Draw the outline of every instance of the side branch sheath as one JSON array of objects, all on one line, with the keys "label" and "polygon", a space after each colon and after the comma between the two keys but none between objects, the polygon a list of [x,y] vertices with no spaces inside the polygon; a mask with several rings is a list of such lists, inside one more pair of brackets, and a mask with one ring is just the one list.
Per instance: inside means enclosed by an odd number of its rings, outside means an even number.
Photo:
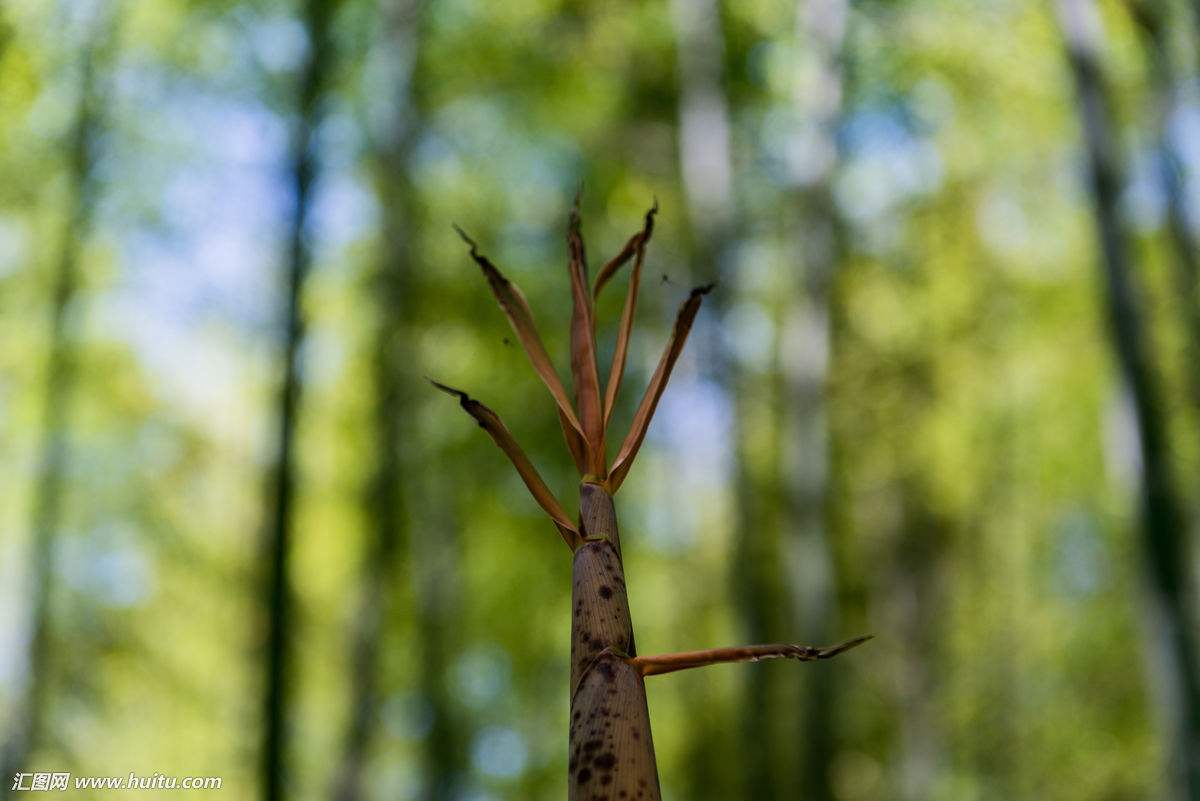
[{"label": "side branch sheath", "polygon": [[718,648],[650,656],[630,657],[627,661],[639,670],[643,676],[662,674],[693,668],[725,663],[750,662],[779,658],[788,658],[800,661],[815,661],[831,658],[871,639],[871,635],[865,635],[836,645],[821,647],[786,644],[754,645],[749,646]]},{"label": "side branch sheath", "polygon": [[581,541],[580,533],[570,520],[532,463],[495,412],[483,404],[473,399],[465,392],[429,379],[436,388],[458,399],[461,407],[477,421],[509,459],[518,472],[533,497],[554,522],[565,542],[574,551]]}]

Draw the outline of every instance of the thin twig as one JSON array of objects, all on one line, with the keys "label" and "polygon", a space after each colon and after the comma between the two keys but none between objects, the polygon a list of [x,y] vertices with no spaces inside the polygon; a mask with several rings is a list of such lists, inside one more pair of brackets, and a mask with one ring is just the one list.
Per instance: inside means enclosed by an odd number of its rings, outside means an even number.
[{"label": "thin twig", "polygon": [[803,661],[814,661],[828,659],[853,648],[871,639],[873,635],[864,635],[836,645],[821,647],[786,644],[754,645],[750,646],[717,648],[660,655],[631,657],[626,661],[640,669],[643,676],[662,674],[688,669],[723,663],[754,662],[767,659],[788,658]]}]

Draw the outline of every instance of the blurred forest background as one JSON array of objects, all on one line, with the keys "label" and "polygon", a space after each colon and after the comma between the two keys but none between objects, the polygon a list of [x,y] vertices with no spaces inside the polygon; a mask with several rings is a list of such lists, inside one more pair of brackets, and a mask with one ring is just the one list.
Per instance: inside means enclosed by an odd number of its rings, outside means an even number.
[{"label": "blurred forest background", "polygon": [[[869,631],[875,641],[831,663],[721,666],[650,680],[648,693],[666,799],[1200,799],[1192,534],[1200,508],[1200,303],[1195,289],[1200,207],[1200,21],[1191,5],[1150,0],[937,3],[926,0],[657,0],[639,3],[449,0],[17,0],[0,5],[0,531],[0,711],[9,771],[55,770],[80,775],[218,775],[228,798],[501,800],[563,798],[566,776],[570,559],[500,452],[424,375],[463,387],[502,415],[565,503],[578,496],[553,410],[450,222],[461,224],[525,292],[564,376],[569,309],[564,226],[578,185],[593,266],[617,252],[656,197],[660,206],[615,433],[622,434],[688,286],[717,279],[619,503],[638,648],[649,653],[749,642],[827,643]],[[611,352],[621,290],[599,305],[601,360]]]}]

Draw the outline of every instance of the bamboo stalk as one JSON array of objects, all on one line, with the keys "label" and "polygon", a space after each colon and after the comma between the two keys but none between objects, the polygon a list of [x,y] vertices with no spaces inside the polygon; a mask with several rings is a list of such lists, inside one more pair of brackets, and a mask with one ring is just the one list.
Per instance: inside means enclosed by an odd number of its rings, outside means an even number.
[{"label": "bamboo stalk", "polygon": [[1151,603],[1162,628],[1159,644],[1174,698],[1168,713],[1174,733],[1170,744],[1172,781],[1180,795],[1200,800],[1200,644],[1197,640],[1196,597],[1184,503],[1177,490],[1163,392],[1149,339],[1134,248],[1119,205],[1126,180],[1111,94],[1103,67],[1103,30],[1098,8],[1092,0],[1057,0],[1058,20],[1073,79],[1092,199],[1105,304],[1117,364],[1132,401],[1141,458],[1141,545]]},{"label": "bamboo stalk", "polygon": [[647,215],[644,229],[602,270],[595,292],[636,252],[637,259],[623,316],[620,343],[603,405],[600,400],[595,361],[594,307],[587,293],[586,263],[576,204],[568,233],[573,309],[571,338],[573,374],[580,413],[564,402],[562,387],[533,327],[531,314],[523,298],[478,251],[473,241],[463,235],[526,348],[535,369],[559,401],[558,413],[574,460],[583,479],[580,489],[580,524],[576,530],[498,415],[460,391],[434,381],[437,387],[455,396],[507,455],[573,551],[568,801],[601,800],[660,801],[661,795],[646,697],[645,676],[712,664],[786,658],[808,661],[830,658],[870,639],[864,636],[824,648],[784,644],[721,648],[648,657],[637,657],[613,496],[631,467],[703,299],[713,285],[694,288],[679,311],[671,337],[620,450],[610,467],[604,457],[604,435],[622,369],[637,288],[637,279],[657,205]]},{"label": "bamboo stalk", "polygon": [[584,676],[572,699],[569,739],[570,757],[568,768],[568,801],[582,801],[595,798],[632,799],[639,801],[660,801],[661,795],[643,677],[638,670],[613,652],[604,652]]},{"label": "bamboo stalk", "polygon": [[[47,734],[47,706],[55,654],[51,601],[55,591],[57,570],[55,541],[59,531],[63,497],[68,478],[70,406],[78,390],[78,357],[70,311],[80,301],[81,251],[92,228],[96,205],[95,166],[104,125],[105,96],[109,87],[105,71],[112,57],[119,9],[113,8],[88,30],[80,57],[78,98],[68,142],[65,222],[58,245],[47,333],[49,344],[40,413],[39,452],[30,523],[31,544],[28,569],[32,580],[30,603],[25,611],[29,645],[21,668],[24,680],[8,719],[10,728],[0,739],[0,766],[4,779],[27,767],[29,758]],[[7,784],[0,788],[0,798],[15,797],[15,792]]]},{"label": "bamboo stalk", "polygon": [[572,596],[572,673],[571,724],[569,733],[568,798],[572,801],[596,797],[595,790],[610,798],[624,798],[657,801],[661,796],[642,672],[628,662],[635,648],[612,496],[596,484],[584,483],[581,488],[581,515],[586,543],[575,551]]}]

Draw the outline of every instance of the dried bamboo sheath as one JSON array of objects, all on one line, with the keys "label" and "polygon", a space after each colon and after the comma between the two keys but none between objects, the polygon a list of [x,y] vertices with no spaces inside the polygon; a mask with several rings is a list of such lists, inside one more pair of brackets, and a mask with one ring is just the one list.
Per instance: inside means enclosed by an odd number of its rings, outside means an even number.
[{"label": "dried bamboo sheath", "polygon": [[636,653],[612,497],[600,486],[584,482],[581,488],[581,514],[585,543],[575,550],[572,589],[571,720],[569,735],[569,801],[621,801],[625,799],[660,801],[660,791],[642,672],[626,660]]}]

